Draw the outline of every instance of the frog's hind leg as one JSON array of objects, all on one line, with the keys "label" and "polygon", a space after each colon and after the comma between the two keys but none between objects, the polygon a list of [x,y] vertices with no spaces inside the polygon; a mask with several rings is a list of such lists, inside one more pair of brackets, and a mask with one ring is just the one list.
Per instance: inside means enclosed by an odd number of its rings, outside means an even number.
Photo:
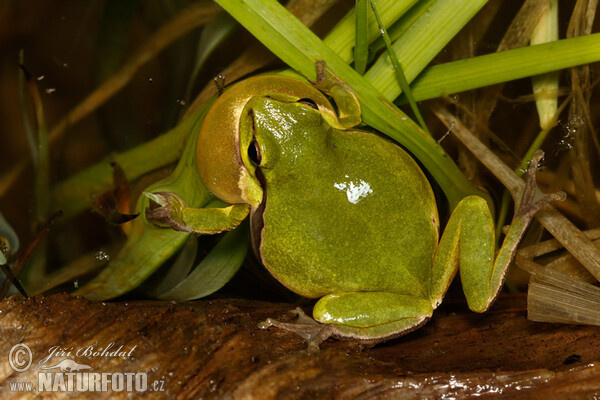
[{"label": "frog's hind leg", "polygon": [[493,219],[486,201],[479,196],[470,196],[463,199],[454,209],[443,234],[434,257],[431,287],[431,301],[434,308],[440,303],[455,273],[459,268],[464,293],[470,309],[477,312],[485,312],[496,298],[502,286],[507,269],[513,257],[519,242],[536,211],[549,202],[564,199],[564,193],[550,194],[535,198],[535,170],[542,153],[536,153],[526,176],[526,189],[500,249],[495,253],[495,239]]},{"label": "frog's hind leg", "polygon": [[433,310],[429,301],[425,299],[406,295],[382,292],[343,292],[328,295],[320,299],[315,306],[313,312],[314,320],[298,309],[294,311],[299,317],[297,323],[286,323],[269,319],[258,325],[262,328],[273,326],[293,332],[308,340],[309,351],[317,351],[320,343],[330,337],[359,339],[366,343],[378,343],[407,333],[421,326],[428,321],[432,314]]},{"label": "frog's hind leg", "polygon": [[384,292],[343,292],[328,295],[320,299],[314,307],[313,315],[316,320],[325,324],[331,324],[334,332],[333,336],[354,338],[368,341],[377,342],[394,337],[400,336],[421,326],[429,320],[434,311],[429,300],[413,296]]}]

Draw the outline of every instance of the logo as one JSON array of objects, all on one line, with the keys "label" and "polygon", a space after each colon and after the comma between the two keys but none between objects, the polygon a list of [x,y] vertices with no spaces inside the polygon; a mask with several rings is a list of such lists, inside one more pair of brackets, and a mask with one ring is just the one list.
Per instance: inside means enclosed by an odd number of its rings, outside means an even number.
[{"label": "logo", "polygon": [[85,364],[80,364],[73,360],[69,359],[64,359],[57,364],[52,366],[44,367],[39,368],[45,370],[50,369],[59,368],[61,372],[75,372],[83,370],[90,369],[91,367]]},{"label": "logo", "polygon": [[[37,382],[14,381],[9,383],[10,391],[15,392],[137,392],[153,391],[160,392],[164,391],[164,379],[148,382],[148,374],[144,372],[98,372],[92,371],[92,366],[78,362],[70,357],[104,358],[111,357],[125,359],[130,358],[137,345],[127,350],[111,341],[108,345],[100,347],[96,344],[78,348],[66,348],[59,346],[54,346],[48,349],[48,355],[39,361],[40,366],[37,375]],[[22,342],[12,347],[8,356],[10,365],[13,370],[20,373],[27,371],[31,367],[33,358],[30,347]],[[52,359],[51,365],[42,366],[47,363]]]},{"label": "logo", "polygon": [[26,344],[20,343],[13,346],[10,351],[8,356],[10,365],[13,370],[17,372],[24,372],[29,369],[32,363],[32,353],[29,347]]}]

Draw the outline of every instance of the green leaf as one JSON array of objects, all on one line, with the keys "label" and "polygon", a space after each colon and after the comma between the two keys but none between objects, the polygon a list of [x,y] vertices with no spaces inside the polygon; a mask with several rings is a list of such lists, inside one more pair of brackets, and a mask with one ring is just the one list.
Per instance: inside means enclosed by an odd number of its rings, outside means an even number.
[{"label": "green leaf", "polygon": [[218,290],[228,282],[238,270],[245,257],[248,248],[247,227],[247,223],[243,223],[241,226],[234,230],[226,233],[216,246],[212,250],[191,273],[187,278],[173,288],[157,296],[162,299],[181,300],[179,301],[191,300],[207,296]]},{"label": "green leaf", "polygon": [[[101,300],[113,298],[125,293],[137,287],[178,250],[182,247],[190,234],[169,229],[158,228],[148,222],[142,211],[146,209],[149,199],[145,196],[141,196],[137,208],[141,215],[133,223],[131,232],[124,247],[110,264],[88,284],[78,290],[73,294],[85,296],[94,300]],[[202,184],[196,168],[196,149],[197,133],[206,113],[214,101],[214,98],[181,124],[187,127],[187,138],[184,152],[173,174],[145,189],[149,192],[158,192],[162,191],[176,193],[189,207],[201,207],[205,205],[211,200],[212,196],[208,190]]]},{"label": "green leaf", "polygon": [[148,285],[149,289],[148,294],[153,297],[157,297],[161,294],[171,289],[184,280],[192,269],[198,252],[198,238],[194,235],[190,235],[181,250],[176,259],[165,274],[161,275],[159,271],[152,276],[158,278],[156,279],[149,278],[148,281],[144,282],[144,286]]}]

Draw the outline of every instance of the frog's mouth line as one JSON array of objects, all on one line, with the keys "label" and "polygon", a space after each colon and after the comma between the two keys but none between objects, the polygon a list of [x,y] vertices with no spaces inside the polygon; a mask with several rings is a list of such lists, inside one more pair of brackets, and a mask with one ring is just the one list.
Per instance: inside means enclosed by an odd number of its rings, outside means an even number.
[{"label": "frog's mouth line", "polygon": [[255,255],[260,262],[264,265],[264,264],[260,250],[260,246],[262,242],[262,237],[264,226],[264,221],[263,216],[267,200],[267,187],[265,178],[260,168],[256,167],[255,174],[256,178],[261,186],[263,192],[263,196],[262,200],[256,209],[251,209],[250,216],[250,222],[251,244]]}]

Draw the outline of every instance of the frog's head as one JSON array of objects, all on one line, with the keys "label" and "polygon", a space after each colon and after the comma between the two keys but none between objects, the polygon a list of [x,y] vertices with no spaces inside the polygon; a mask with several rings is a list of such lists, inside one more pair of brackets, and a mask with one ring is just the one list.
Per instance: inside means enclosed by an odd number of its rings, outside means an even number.
[{"label": "frog's head", "polygon": [[278,75],[262,75],[245,80],[233,86],[220,96],[208,112],[199,133],[197,149],[197,155],[200,177],[208,189],[220,199],[231,204],[248,203],[255,209],[259,206],[263,198],[263,190],[256,174],[256,166],[260,161],[260,151],[255,141],[252,122],[252,112],[247,107],[252,99],[260,96],[285,102],[302,101],[316,106],[325,120],[333,124],[337,123],[336,114],[330,102],[321,92],[306,81]]}]

